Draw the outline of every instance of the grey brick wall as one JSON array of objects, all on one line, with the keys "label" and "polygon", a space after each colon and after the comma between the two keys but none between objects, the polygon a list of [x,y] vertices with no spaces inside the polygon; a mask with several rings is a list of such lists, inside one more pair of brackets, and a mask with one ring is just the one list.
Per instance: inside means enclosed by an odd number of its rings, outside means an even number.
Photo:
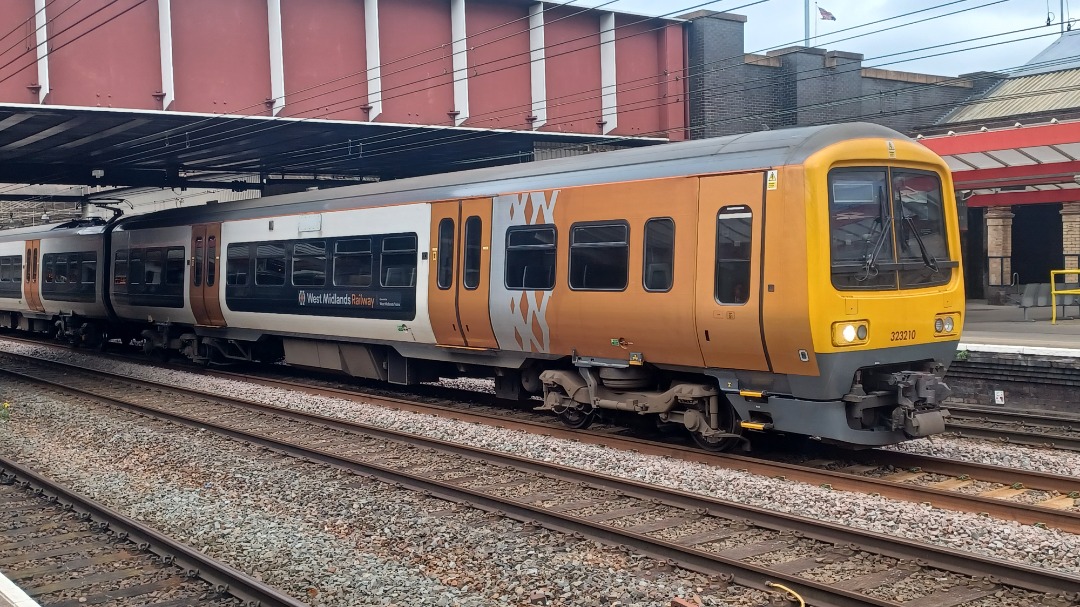
[{"label": "grey brick wall", "polygon": [[739,15],[700,11],[682,17],[689,20],[687,24],[690,134],[694,139],[778,128],[860,120],[878,123],[912,135],[921,127],[932,125],[965,100],[980,96],[1001,79],[1002,75],[982,72],[949,79],[910,73],[873,70],[863,74],[862,55],[814,48],[792,47],[769,52],[765,57],[745,55],[743,30],[746,18]]}]

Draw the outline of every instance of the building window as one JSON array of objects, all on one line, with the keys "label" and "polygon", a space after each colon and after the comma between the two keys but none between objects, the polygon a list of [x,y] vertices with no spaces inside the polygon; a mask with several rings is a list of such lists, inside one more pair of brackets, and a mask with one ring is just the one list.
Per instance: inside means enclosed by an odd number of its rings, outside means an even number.
[{"label": "building window", "polygon": [[626,223],[614,224],[599,224],[573,225],[571,231],[569,279],[571,289],[589,290],[622,290],[626,288],[628,279],[629,245],[628,241],[629,227]]},{"label": "building window", "polygon": [[326,257],[326,247],[324,241],[304,241],[293,244],[292,273],[292,285],[297,286],[325,286]]},{"label": "building window", "polygon": [[510,289],[548,290],[553,289],[555,282],[556,254],[556,231],[554,225],[522,226],[509,228],[507,234],[505,286]]},{"label": "building window", "polygon": [[745,304],[748,298],[751,274],[752,214],[748,206],[730,206],[720,210],[717,221],[715,295],[717,302],[725,304]]},{"label": "building window", "polygon": [[338,241],[335,245],[334,262],[334,286],[360,287],[370,287],[372,280],[372,263],[371,238]]}]

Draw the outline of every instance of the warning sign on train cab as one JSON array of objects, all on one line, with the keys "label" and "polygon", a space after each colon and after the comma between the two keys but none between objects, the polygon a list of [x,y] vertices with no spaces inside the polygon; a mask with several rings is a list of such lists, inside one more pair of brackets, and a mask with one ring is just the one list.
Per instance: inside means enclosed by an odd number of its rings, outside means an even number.
[{"label": "warning sign on train cab", "polygon": [[767,190],[777,190],[778,171],[774,170],[767,171]]},{"label": "warning sign on train cab", "polygon": [[891,140],[887,140],[886,142],[888,153],[889,158],[896,158],[896,150],[894,142]]}]

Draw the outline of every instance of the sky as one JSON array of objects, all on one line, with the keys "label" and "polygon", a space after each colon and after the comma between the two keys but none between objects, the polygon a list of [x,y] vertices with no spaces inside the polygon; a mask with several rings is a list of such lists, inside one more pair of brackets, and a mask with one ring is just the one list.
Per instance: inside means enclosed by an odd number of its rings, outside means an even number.
[{"label": "sky", "polygon": [[[818,0],[816,4],[836,17],[835,21],[820,20],[812,0],[811,37],[816,24],[817,36],[811,46],[864,54],[864,66],[950,76],[979,71],[1007,70],[1024,64],[1057,39],[1060,29],[1061,0]],[[723,0],[707,3],[701,0],[578,0],[569,4],[580,6],[601,6],[606,9],[650,15],[677,15],[700,9],[741,14],[748,17],[745,29],[745,52],[764,52],[769,49],[802,44],[804,32],[804,0],[767,0],[747,7],[756,0]],[[1065,16],[1073,15],[1080,31],[1080,0],[1072,0],[1078,3],[1073,14],[1066,3]],[[1051,27],[1045,27],[1049,11],[1054,22]],[[925,48],[948,43],[958,43],[934,49]],[[891,17],[897,18],[874,24],[870,23]],[[922,10],[905,17],[897,16]]]}]

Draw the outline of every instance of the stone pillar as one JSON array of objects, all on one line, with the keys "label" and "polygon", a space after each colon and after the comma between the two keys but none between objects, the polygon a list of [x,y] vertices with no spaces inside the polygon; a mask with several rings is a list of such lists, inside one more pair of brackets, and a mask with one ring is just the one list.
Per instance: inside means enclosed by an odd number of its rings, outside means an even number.
[{"label": "stone pillar", "polygon": [[[1080,269],[1080,203],[1064,203],[1060,212],[1062,217],[1063,252],[1064,258],[1064,269]],[[1076,275],[1065,276],[1065,283],[1075,285],[1080,281]]]},{"label": "stone pillar", "polygon": [[990,303],[999,303],[1011,283],[1012,221],[1014,216],[1010,207],[987,207],[985,216],[987,253],[988,261],[988,283],[987,298]]}]

